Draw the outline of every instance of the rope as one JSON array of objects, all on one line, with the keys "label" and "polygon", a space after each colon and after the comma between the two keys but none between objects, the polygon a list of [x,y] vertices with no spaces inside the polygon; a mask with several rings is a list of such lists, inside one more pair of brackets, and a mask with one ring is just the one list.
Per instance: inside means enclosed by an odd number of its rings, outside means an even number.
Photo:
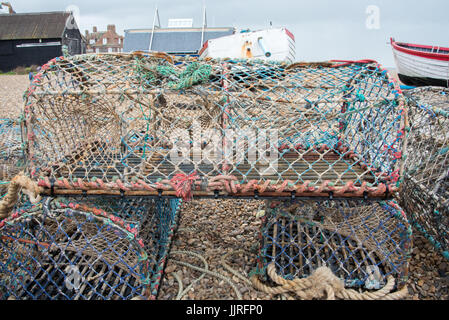
[{"label": "rope", "polygon": [[183,294],[183,285],[181,276],[176,272],[173,272],[173,274],[178,283],[178,293],[176,297],[176,300],[182,300]]},{"label": "rope", "polygon": [[0,202],[0,220],[7,218],[10,214],[12,210],[17,203],[19,198],[20,191],[29,196],[31,203],[36,203],[41,200],[40,196],[41,188],[33,181],[22,173],[20,173],[12,179],[8,187],[7,193]]},{"label": "rope", "polygon": [[257,276],[253,276],[251,280],[253,284],[258,290],[271,294],[279,294],[292,293],[296,294],[299,298],[304,300],[319,299],[335,300],[337,298],[351,300],[397,300],[406,297],[408,293],[406,285],[399,291],[391,293],[395,285],[395,281],[393,277],[389,275],[386,286],[378,291],[361,293],[351,289],[345,289],[343,281],[333,274],[331,270],[327,267],[320,267],[309,277],[301,279],[297,278],[293,280],[287,280],[278,275],[275,270],[275,264],[271,263],[268,267],[267,271],[269,276],[279,287],[270,287],[262,283]]},{"label": "rope", "polygon": [[169,86],[174,89],[180,90],[189,88],[196,84],[204,83],[208,80],[211,74],[212,68],[210,65],[202,65],[197,62],[193,62],[188,65],[184,71],[179,75],[179,82],[169,82]]},{"label": "rope", "polygon": [[195,171],[193,173],[189,175],[181,174],[181,173],[174,176],[172,180],[170,181],[174,188],[177,196],[182,198],[186,201],[190,201],[191,200],[193,196],[192,191],[192,187],[195,182],[195,180],[199,179]]},{"label": "rope", "polygon": [[186,67],[184,71],[180,73],[171,66],[150,66],[146,65],[144,60],[140,56],[135,58],[136,63],[135,67],[136,71],[142,78],[150,83],[154,83],[161,78],[170,78],[179,79],[176,81],[169,81],[168,86],[173,89],[180,90],[187,89],[195,85],[207,82],[212,72],[212,66],[205,64],[203,65],[198,62],[193,62]]},{"label": "rope", "polygon": [[[218,278],[228,283],[234,291],[236,293],[237,297],[238,300],[242,300],[242,296],[238,289],[232,281],[232,280],[225,276],[217,272],[211,271],[206,268],[202,268],[182,261],[172,260],[171,260],[173,263],[190,268],[191,269],[198,271],[204,274],[210,275],[214,277]],[[173,254],[183,254],[192,255],[196,257],[200,257],[200,255],[196,253],[189,251],[174,251],[170,253]],[[192,285],[197,282],[201,280],[203,278],[199,277],[201,278],[196,279],[189,287],[184,290],[184,294],[190,290]],[[205,261],[203,257],[201,257],[202,260]],[[178,295],[177,299],[179,297],[179,293]],[[182,299],[182,296],[179,298]]]},{"label": "rope", "polygon": [[221,262],[222,266],[228,271],[235,276],[240,279],[244,282],[249,285],[252,285],[252,282],[247,278],[232,268],[226,263],[226,259],[232,254],[236,254],[245,252],[242,250],[241,250],[240,250],[233,252],[234,251],[229,252],[223,256],[222,255]]},{"label": "rope", "polygon": [[[243,250],[239,250],[234,252],[229,252],[221,258],[221,262],[224,268],[232,274],[234,275],[248,285],[252,287],[253,285],[252,281],[237,271],[235,270],[226,263],[226,259],[232,254],[236,254],[244,252]],[[295,300],[289,294],[285,293],[281,295],[281,300]]]},{"label": "rope", "polygon": [[[178,294],[176,298],[176,300],[182,300],[183,297],[192,289],[195,284],[203,279],[206,275],[207,274],[203,272],[201,276],[195,280],[184,290],[183,289],[183,285],[182,280],[179,274],[174,272],[174,276],[177,281],[179,285]],[[172,254],[186,254],[197,257],[199,259],[203,262],[204,266],[204,270],[209,270],[209,267],[207,262],[205,258],[198,254],[194,252],[188,251],[173,251]],[[182,265],[183,262],[182,262],[175,260],[171,260],[176,264]]]}]

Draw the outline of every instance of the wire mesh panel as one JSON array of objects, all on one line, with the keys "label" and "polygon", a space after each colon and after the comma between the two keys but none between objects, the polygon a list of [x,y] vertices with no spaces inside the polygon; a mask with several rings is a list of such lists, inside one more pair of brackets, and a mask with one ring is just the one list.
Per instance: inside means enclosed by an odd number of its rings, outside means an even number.
[{"label": "wire mesh panel", "polygon": [[[3,299],[118,299],[151,298],[155,289],[151,282],[158,278],[154,275],[160,271],[157,267],[156,256],[147,249],[152,245],[149,241],[138,237],[141,226],[136,222],[128,222],[115,215],[98,208],[72,202],[68,199],[48,199],[30,209],[17,211],[10,217],[0,223],[1,232],[0,249],[2,253],[0,261],[0,292]],[[137,211],[129,210],[125,214],[132,220],[137,217]],[[170,207],[169,211],[173,217],[174,210]]]},{"label": "wire mesh panel", "polygon": [[24,154],[22,148],[22,141],[19,121],[11,119],[0,119],[0,197],[5,191],[7,186],[7,182],[11,180],[19,171],[24,169]]},{"label": "wire mesh panel", "polygon": [[409,117],[411,131],[408,135],[408,152],[404,177],[405,182],[401,192],[401,197],[402,204],[410,216],[411,221],[416,225],[418,230],[422,231],[437,248],[443,251],[444,256],[449,260],[449,136],[449,90],[435,87],[423,87],[408,91],[407,96],[410,102]]},{"label": "wire mesh panel", "polygon": [[137,230],[140,239],[141,239],[148,257],[149,270],[151,279],[150,287],[152,300],[157,297],[161,280],[169,252],[170,247],[177,223],[181,200],[177,199],[157,199],[146,197],[100,197],[92,196],[90,197],[74,198],[66,197],[59,200],[65,203],[82,203],[82,205],[107,212],[127,222]]},{"label": "wire mesh panel", "polygon": [[[331,200],[303,201],[297,200],[290,202],[268,202],[261,231],[261,248],[256,273],[265,277],[267,266],[273,263],[277,274],[285,279],[306,278],[312,275],[314,271],[321,267],[327,267],[336,276],[343,281],[346,288],[369,290],[378,290],[385,286],[390,275],[396,279],[396,288],[401,289],[406,283],[408,272],[408,263],[411,252],[411,231],[404,213],[394,202],[354,200]],[[265,279],[269,283],[272,279]]]},{"label": "wire mesh panel", "polygon": [[402,94],[380,66],[373,62],[353,63],[278,64],[253,61],[212,60],[197,61],[158,55],[127,55],[84,55],[71,58],[58,58],[45,65],[26,94],[27,100],[25,108],[27,147],[31,175],[41,186],[61,194],[76,193],[86,189],[90,194],[98,193],[155,194],[162,191],[166,194],[189,198],[192,194],[203,195],[218,191],[235,196],[259,193],[267,195],[289,193],[316,195],[331,192],[342,195],[362,196],[364,192],[373,197],[398,188],[405,113]]},{"label": "wire mesh panel", "polygon": [[[401,124],[403,112],[400,95],[389,81],[388,75],[375,64],[346,64],[340,65],[318,64],[314,66],[299,64],[286,66],[247,64],[228,65],[229,75],[225,75],[227,103],[225,107],[225,121],[229,127],[250,137],[248,152],[238,155],[240,148],[234,156],[242,161],[229,166],[229,174],[239,177],[245,177],[256,190],[295,191],[299,193],[327,193],[362,195],[365,191],[371,195],[385,193],[385,184],[395,190],[399,171],[398,162],[401,157]],[[251,152],[258,149],[259,155],[256,162]],[[252,189],[248,185],[245,190]],[[264,147],[267,143],[266,154]],[[267,138],[271,134],[275,136]]]}]

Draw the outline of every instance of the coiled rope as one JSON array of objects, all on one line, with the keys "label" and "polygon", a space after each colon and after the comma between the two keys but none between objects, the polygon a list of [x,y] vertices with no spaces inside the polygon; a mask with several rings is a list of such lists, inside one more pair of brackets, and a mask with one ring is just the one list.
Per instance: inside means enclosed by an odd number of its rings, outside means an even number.
[{"label": "coiled rope", "polygon": [[207,82],[211,76],[212,70],[211,65],[206,64],[202,64],[196,61],[189,64],[186,67],[182,72],[177,71],[173,66],[147,66],[141,59],[141,57],[136,57],[135,62],[135,69],[141,78],[151,83],[155,83],[159,79],[164,78],[173,79],[167,83],[169,87],[176,90],[184,90],[190,88],[195,85]]},{"label": "coiled rope", "polygon": [[297,278],[293,280],[287,280],[276,274],[274,262],[267,267],[267,272],[269,276],[279,287],[270,287],[262,283],[257,276],[253,276],[251,280],[253,284],[258,290],[271,294],[277,294],[294,293],[298,297],[305,300],[320,299],[335,300],[336,298],[340,299],[355,300],[398,300],[406,297],[408,293],[406,285],[399,291],[391,293],[395,284],[395,279],[390,275],[387,280],[387,284],[381,289],[377,291],[360,293],[352,289],[346,289],[342,280],[337,277],[328,267],[320,267],[309,277],[301,279]]},{"label": "coiled rope", "polygon": [[9,184],[7,192],[0,202],[0,220],[8,218],[17,202],[19,201],[19,196],[21,191],[29,197],[31,203],[36,203],[41,200],[40,193],[41,193],[41,189],[36,182],[32,181],[29,177],[25,176],[23,172],[21,172],[13,178]]},{"label": "coiled rope", "polygon": [[[204,266],[203,268],[181,261],[177,260],[170,259],[170,261],[176,264],[201,272],[201,276],[194,280],[189,286],[184,289],[181,276],[176,272],[171,272],[178,283],[178,293],[175,299],[178,300],[182,300],[185,295],[192,289],[194,285],[200,281],[207,275],[209,275],[220,279],[228,283],[234,291],[237,297],[237,299],[241,300],[242,296],[238,289],[230,278],[220,273],[209,270],[209,266],[205,258],[199,254],[191,251],[171,251],[169,255],[186,255],[198,258],[203,262]],[[251,282],[243,276],[239,274],[227,265],[225,261],[228,256],[234,252],[230,252],[222,257],[221,261],[225,269],[226,269],[239,278],[245,281],[251,286]],[[195,232],[195,229],[191,228],[179,228],[178,232],[188,231],[191,232]]]},{"label": "coiled rope", "polygon": [[[182,300],[182,299],[193,287],[196,283],[200,281],[206,276],[206,272],[202,272],[202,274],[199,278],[195,279],[184,291],[183,286],[182,279],[179,273],[174,272],[173,274],[179,285],[178,292],[176,299],[177,300]],[[185,254],[190,255],[196,257],[202,261],[204,265],[204,270],[205,270],[209,271],[209,267],[207,262],[206,259],[199,254],[189,251],[174,251],[170,253],[173,254]],[[175,260],[172,260],[175,264],[182,265],[186,266],[187,263]]]},{"label": "coiled rope", "polygon": [[178,90],[188,89],[194,85],[206,82],[209,78],[211,74],[212,70],[212,66],[205,64],[203,65],[197,62],[193,62],[188,65],[184,71],[179,75],[179,82],[170,82],[169,85],[171,87]]},{"label": "coiled rope", "polygon": [[[174,260],[170,260],[174,263],[179,265],[184,266],[202,273],[201,277],[200,277],[193,282],[184,290],[182,290],[182,282],[178,274],[175,278],[179,282],[179,287],[178,294],[176,299],[181,300],[186,293],[192,288],[194,284],[201,280],[206,274],[220,279],[228,283],[236,294],[238,300],[242,300],[242,296],[238,289],[232,281],[232,280],[225,276],[220,273],[208,270],[207,262],[205,265],[205,269],[182,261]],[[205,263],[205,259],[198,254],[194,252],[188,251],[174,251],[170,254],[182,254],[194,256],[198,258],[201,257],[200,259]]]},{"label": "coiled rope", "polygon": [[222,255],[221,262],[222,266],[228,271],[235,276],[241,280],[245,283],[250,286],[252,286],[252,282],[247,278],[240,273],[238,272],[228,265],[226,261],[228,257],[232,254],[235,254],[244,253],[244,250],[240,250],[233,252],[234,251],[229,252],[223,256]]}]

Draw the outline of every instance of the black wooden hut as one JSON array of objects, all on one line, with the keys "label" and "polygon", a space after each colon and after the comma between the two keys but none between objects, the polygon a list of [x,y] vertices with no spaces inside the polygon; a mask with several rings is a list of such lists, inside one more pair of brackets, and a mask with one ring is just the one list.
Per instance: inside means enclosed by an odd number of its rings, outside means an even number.
[{"label": "black wooden hut", "polygon": [[66,46],[70,55],[85,53],[86,49],[86,43],[80,32],[74,17],[71,12],[43,12],[39,13],[0,14],[0,71],[6,72],[22,66],[25,67],[33,65],[42,65],[55,57],[63,55],[63,46]]}]

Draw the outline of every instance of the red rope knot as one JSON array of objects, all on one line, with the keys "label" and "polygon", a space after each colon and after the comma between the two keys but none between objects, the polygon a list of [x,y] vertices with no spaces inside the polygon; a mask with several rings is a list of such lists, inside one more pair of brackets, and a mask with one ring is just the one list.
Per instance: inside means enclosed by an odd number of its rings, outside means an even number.
[{"label": "red rope knot", "polygon": [[41,68],[41,72],[48,70],[50,67],[51,66],[47,63],[48,64],[44,64]]},{"label": "red rope knot", "polygon": [[35,75],[33,80],[32,83],[35,84],[39,83],[43,80],[42,79],[43,74],[41,73],[39,73]]},{"label": "red rope knot", "polygon": [[391,181],[394,183],[396,183],[399,179],[400,178],[399,169],[397,171],[396,169],[393,173],[392,171],[391,177]]},{"label": "red rope knot", "polygon": [[118,178],[115,182],[116,184],[120,189],[121,190],[126,191],[126,192],[130,191],[130,189],[126,187],[124,183],[119,179]]},{"label": "red rope knot", "polygon": [[45,178],[41,178],[38,182],[38,186],[41,187],[51,188],[51,184],[49,178],[47,177],[43,177]]},{"label": "red rope knot", "polygon": [[281,145],[278,149],[279,152],[281,152],[285,150],[289,150],[290,148],[288,144],[285,143]]},{"label": "red rope knot", "polygon": [[173,185],[176,192],[176,195],[186,201],[190,201],[192,199],[193,195],[192,191],[192,187],[197,179],[199,179],[199,177],[196,172],[193,172],[193,173],[189,175],[181,174],[176,174],[171,180],[172,185]]}]

